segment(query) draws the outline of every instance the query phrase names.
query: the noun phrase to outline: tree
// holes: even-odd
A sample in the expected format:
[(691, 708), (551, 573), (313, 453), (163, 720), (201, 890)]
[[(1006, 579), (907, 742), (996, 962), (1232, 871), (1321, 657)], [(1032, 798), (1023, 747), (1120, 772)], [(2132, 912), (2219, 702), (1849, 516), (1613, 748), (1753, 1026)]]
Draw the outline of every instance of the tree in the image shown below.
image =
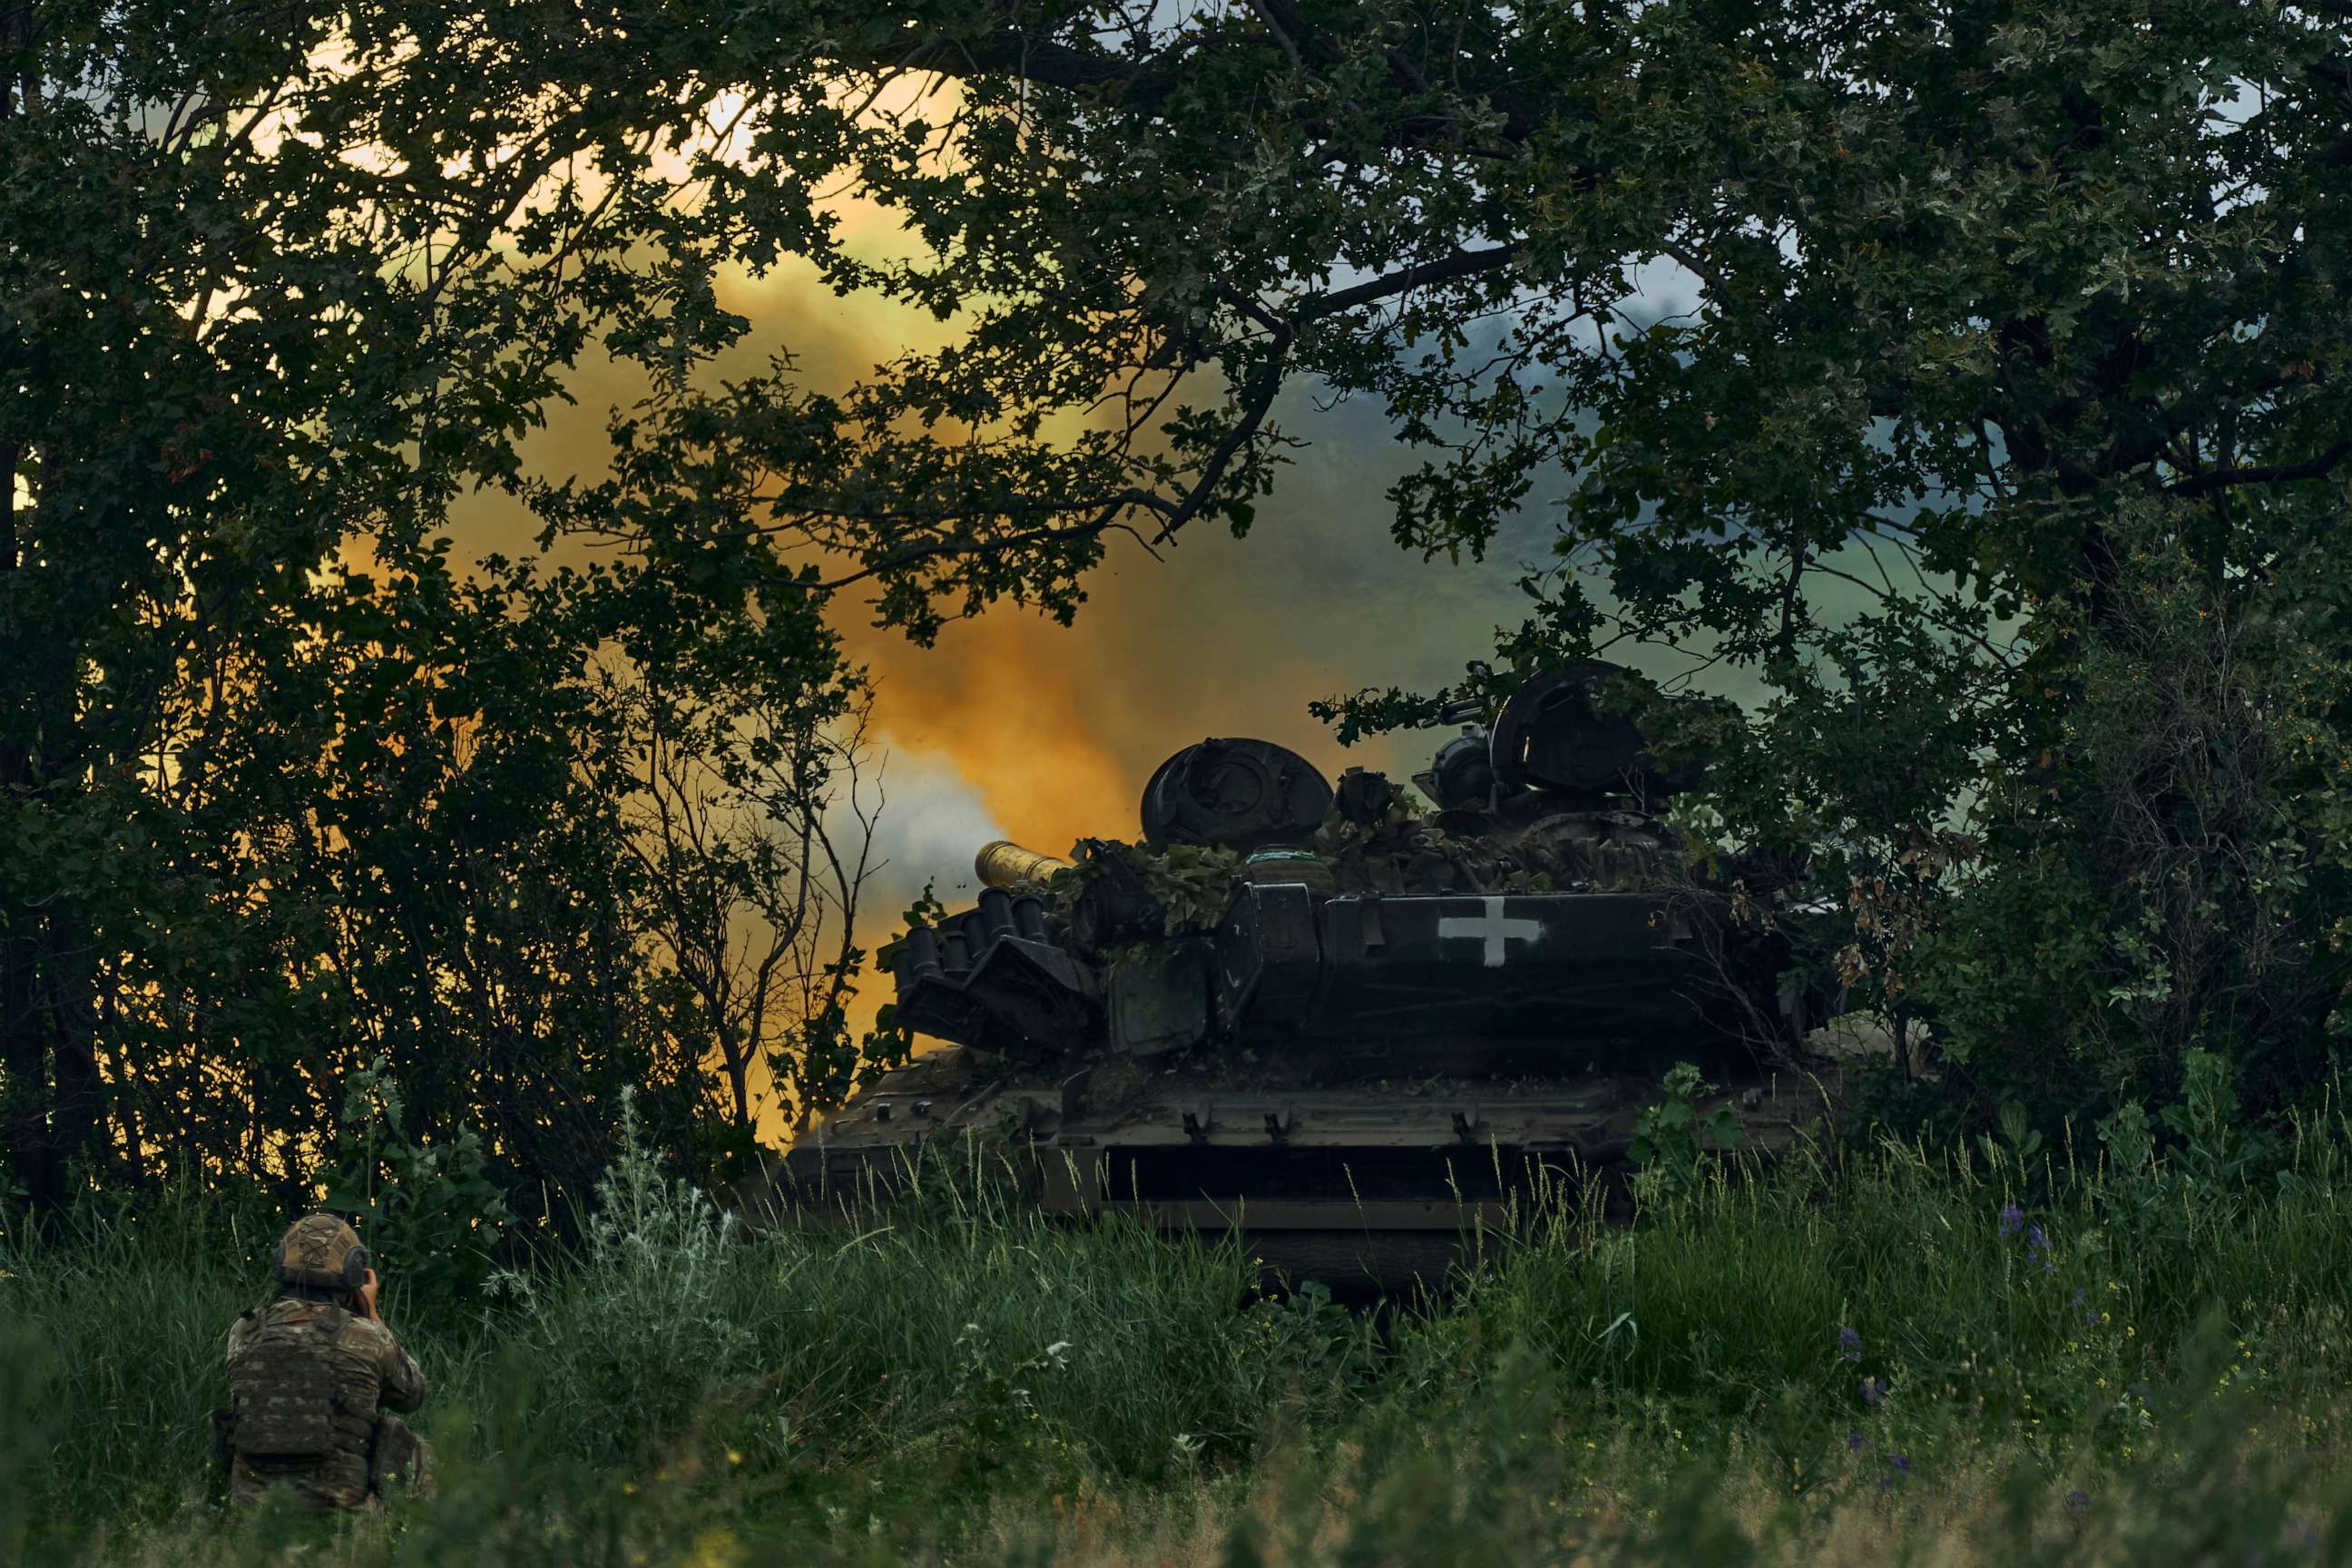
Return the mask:
[[(622, 694), (658, 671), (694, 743), (724, 746), (789, 686), (797, 747), (830, 757), (824, 725), (853, 711), (860, 682), (808, 594), (763, 540), (738, 546), (739, 572), (645, 552), (590, 572), (449, 559), (446, 508), (469, 487), (530, 488), (516, 449), (587, 347), (646, 364), (656, 406), (736, 323), (713, 305), (708, 267), (740, 223), (688, 203), (656, 162), (713, 132), (718, 94), (680, 47), (563, 24), (555, 7), (16, 2), (0, 16), (0, 1142), (10, 1181), (49, 1211), (90, 1184), (258, 1182), (299, 1196), (326, 1157), (343, 1076), (381, 1056), (400, 1085), (411, 1140), (480, 1127), (520, 1206), (583, 1194), (608, 1154), (612, 1107), (629, 1083), (673, 1149), (692, 1150), (709, 1110), (703, 1030), (658, 1004), (657, 894), (630, 855), (647, 735)], [(693, 475), (624, 464), (604, 495), (648, 521), (726, 506)], [(824, 785), (805, 778), (798, 795), (747, 802), (820, 812)], [(756, 689), (716, 679), (729, 662), (768, 672)]]
[[(810, 714), (803, 691), (771, 691), (745, 726), (740, 711), (681, 710), (676, 693), (648, 679), (629, 693), (641, 746), (642, 783), (632, 794), (629, 846), (651, 900), (646, 931), (659, 962), (655, 991), (673, 1011), (672, 1035), (708, 1042), (697, 1056), (718, 1072), (713, 1118), (748, 1143), (771, 1109), (795, 1135), (846, 1093), (860, 1064), (848, 1038), (848, 1007), (865, 954), (856, 944), (858, 900), (869, 875), (883, 791), (866, 742), (867, 710), (845, 716), (830, 700)], [(743, 671), (747, 686), (763, 672)]]

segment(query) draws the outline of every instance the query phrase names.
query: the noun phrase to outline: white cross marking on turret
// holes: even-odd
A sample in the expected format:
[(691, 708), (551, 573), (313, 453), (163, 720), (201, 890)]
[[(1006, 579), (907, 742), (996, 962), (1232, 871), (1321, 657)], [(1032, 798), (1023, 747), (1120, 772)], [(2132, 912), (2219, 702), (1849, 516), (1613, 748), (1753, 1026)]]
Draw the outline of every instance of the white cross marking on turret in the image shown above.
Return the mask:
[(1544, 931), (1540, 922), (1531, 919), (1505, 918), (1503, 896), (1484, 897), (1485, 913), (1482, 917), (1440, 917), (1438, 933), (1441, 938), (1475, 938), (1484, 940), (1484, 967), (1499, 967), (1505, 963), (1507, 941), (1515, 938), (1530, 942), (1538, 940)]

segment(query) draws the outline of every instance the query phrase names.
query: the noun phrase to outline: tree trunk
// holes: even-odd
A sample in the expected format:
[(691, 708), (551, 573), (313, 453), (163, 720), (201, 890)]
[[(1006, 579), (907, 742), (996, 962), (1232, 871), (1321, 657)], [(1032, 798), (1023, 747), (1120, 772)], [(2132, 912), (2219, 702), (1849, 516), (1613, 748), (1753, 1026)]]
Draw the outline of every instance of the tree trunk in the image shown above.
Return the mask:
[[(59, 1193), (47, 1152), (47, 1090), (45, 1040), (37, 1000), (35, 940), (12, 930), (0, 937), (0, 1074), (5, 1074), (5, 1134), (10, 1175), (37, 1210), (53, 1207)], [(11, 921), (21, 920), (23, 911), (10, 910)]]
[(52, 1088), (49, 1137), (56, 1202), (67, 1201), (73, 1163), (92, 1152), (93, 1137), (100, 1124), (103, 1100), (97, 1059), (96, 954), (86, 928), (72, 920), (64, 900), (60, 914), (48, 922), (42, 975)]
[[(47, 1089), (42, 1025), (37, 1000), (37, 915), (19, 899), (0, 889), (0, 1138), (5, 1138), (10, 1174), (37, 1205), (53, 1187), (46, 1156)], [(9, 668), (22, 668), (26, 637), (19, 598), (24, 593), (16, 511), (16, 485), (21, 452), (14, 444), (0, 447), (0, 652)], [(0, 822), (13, 816), (29, 790), (32, 771), (28, 695), (0, 709)], [(13, 10), (0, 16), (0, 37), (14, 40), (21, 20)]]

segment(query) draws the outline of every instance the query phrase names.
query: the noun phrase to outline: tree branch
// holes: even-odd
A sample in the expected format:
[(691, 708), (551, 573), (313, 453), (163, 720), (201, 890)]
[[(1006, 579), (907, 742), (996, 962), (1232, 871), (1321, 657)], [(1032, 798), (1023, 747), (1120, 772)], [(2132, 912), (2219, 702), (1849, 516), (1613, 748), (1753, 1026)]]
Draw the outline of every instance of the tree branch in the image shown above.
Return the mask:
[(2217, 469), (2188, 477), (2166, 487), (2168, 494), (2185, 497), (2205, 494), (2240, 485), (2282, 483), (2324, 478), (2352, 455), (2352, 439), (2339, 441), (2311, 458), (2298, 462)]
[(1513, 241), (1482, 250), (1460, 252), (1435, 261), (1415, 264), (1363, 283), (1328, 294), (1309, 297), (1300, 304), (1293, 321), (1303, 324), (1422, 287), (1474, 276), (1507, 266), (1519, 253), (1518, 242)]
[(0, 574), (12, 574), (18, 568), (19, 555), (16, 498), (16, 481), (20, 455), (19, 447), (14, 443), (0, 443)]
[(1171, 94), (1181, 79), (1181, 60), (1127, 60), (1035, 37), (1015, 26), (992, 33), (944, 42), (897, 60), (842, 58), (841, 63), (893, 75), (905, 71), (932, 73), (958, 79), (995, 74), (1074, 91), (1106, 91), (1125, 106), (1151, 112)]
[(1304, 63), (1299, 47), (1284, 26), (1284, 16), (1290, 10), (1287, 6), (1279, 5), (1276, 0), (1250, 0), (1250, 8), (1256, 14), (1288, 58), (1295, 69), (1304, 69)]

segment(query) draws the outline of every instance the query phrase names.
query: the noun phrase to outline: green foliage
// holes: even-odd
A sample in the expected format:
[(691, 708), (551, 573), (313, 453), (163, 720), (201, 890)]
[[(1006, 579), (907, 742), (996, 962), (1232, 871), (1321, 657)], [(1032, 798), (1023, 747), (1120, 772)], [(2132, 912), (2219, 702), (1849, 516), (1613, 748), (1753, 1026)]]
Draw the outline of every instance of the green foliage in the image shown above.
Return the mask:
[(979, 1322), (967, 1323), (955, 1342), (961, 1364), (957, 1394), (962, 1463), (968, 1469), (983, 1472), (1016, 1464), (1032, 1456), (1037, 1440), (1032, 1425), (1044, 1419), (1030, 1386), (1040, 1379), (1057, 1376), (1067, 1367), (1068, 1342), (1059, 1341), (1014, 1360), (998, 1353)]
[(1296, 1369), (1305, 1392), (1312, 1394), (1327, 1386), (1344, 1388), (1366, 1384), (1379, 1371), (1379, 1349), (1373, 1322), (1337, 1302), (1328, 1288), (1315, 1279), (1295, 1280), (1285, 1293), (1262, 1300), (1249, 1309), (1263, 1337), (1273, 1342), (1270, 1352), (1278, 1365)]
[(1702, 1115), (1696, 1103), (1716, 1092), (1718, 1086), (1705, 1082), (1697, 1067), (1685, 1061), (1669, 1069), (1662, 1078), (1663, 1100), (1636, 1114), (1628, 1156), (1635, 1168), (1634, 1190), (1642, 1198), (1688, 1197), (1698, 1192), (1717, 1167), (1723, 1153), (1736, 1147), (1741, 1133), (1737, 1110), (1727, 1100)]
[(2042, 1131), (2029, 1125), (2029, 1110), (2020, 1101), (2011, 1100), (2001, 1104), (1996, 1120), (2000, 1133), (1998, 1142), (1990, 1133), (1979, 1134), (1976, 1142), (1989, 1170), (1997, 1173), (2006, 1171), (2021, 1185), (2034, 1181), (2044, 1145)]
[(1172, 844), (1159, 851), (1123, 842), (1101, 840), (1096, 853), (1066, 870), (1055, 873), (1055, 891), (1072, 899), (1086, 881), (1101, 876), (1114, 857), (1161, 906), (1165, 915), (1164, 930), (1171, 935), (1213, 930), (1226, 910), (1242, 879), (1243, 856), (1224, 847)]
[(2327, 749), (2342, 687), (2328, 671), (2329, 622), (2315, 574), (2281, 573), (2264, 604), (2215, 593), (2171, 547), (2129, 533), (2141, 546), (2117, 571), (2124, 601), (2074, 661), (2061, 741), (1990, 791), (1978, 811), (1979, 845), (1948, 869), (1895, 963), (1915, 984), (1910, 1001), (1933, 1020), (1957, 1084), (1985, 1100), (2021, 1097), (2047, 1114), (2179, 1098), (2201, 1051), (2225, 1057), (2251, 1115), (2271, 1118), (2323, 1085), (2331, 1070), (2330, 1020), (2347, 975), (2344, 953), (2329, 938), (2347, 896)]
[(381, 1059), (347, 1079), (338, 1162), (327, 1183), (324, 1205), (351, 1217), (365, 1239), (383, 1278), (396, 1295), (432, 1311), (446, 1310), (473, 1298), (488, 1278), (500, 1236), (513, 1217), (498, 1185), (487, 1175), (489, 1162), (478, 1133), (463, 1125), (447, 1144), (426, 1145), (410, 1142), (404, 1129), (406, 1107)]
[(2252, 1157), (2239, 1114), (2240, 1108), (2227, 1059), (2210, 1051), (2193, 1048), (2185, 1055), (2182, 1099), (2159, 1111), (2160, 1119), (2180, 1140), (2176, 1163), (2182, 1183), (2202, 1191), (2225, 1191), (2244, 1182), (2262, 1163)]

